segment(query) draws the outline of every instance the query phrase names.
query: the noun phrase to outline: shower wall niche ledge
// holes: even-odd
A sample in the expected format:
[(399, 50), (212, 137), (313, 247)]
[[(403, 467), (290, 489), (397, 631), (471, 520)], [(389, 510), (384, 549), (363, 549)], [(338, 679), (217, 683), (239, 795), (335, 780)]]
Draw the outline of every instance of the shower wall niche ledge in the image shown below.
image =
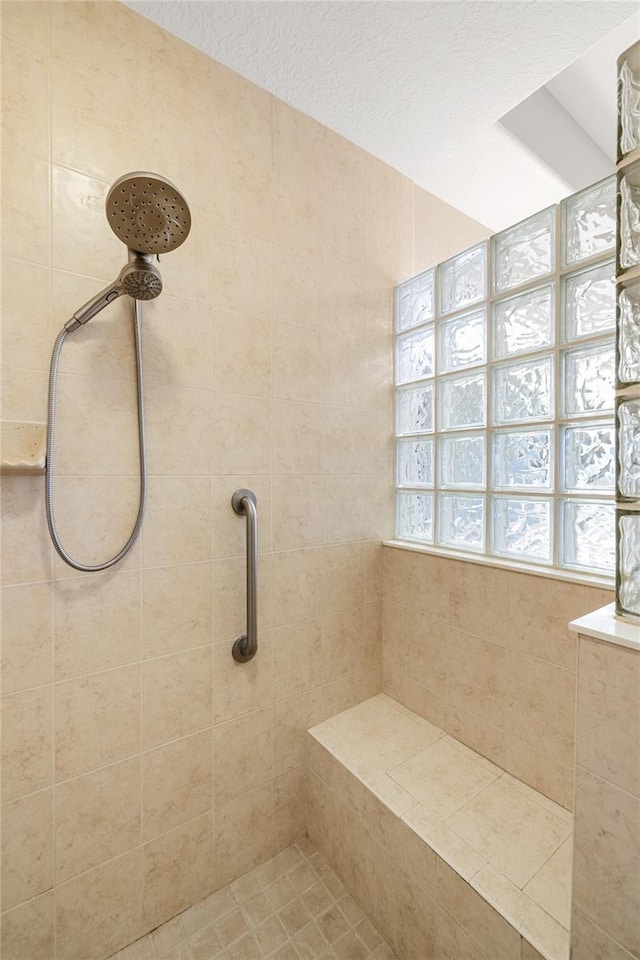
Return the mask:
[(617, 616), (615, 610), (615, 604), (611, 603), (571, 622), (568, 627), (573, 633), (601, 640), (640, 651), (640, 619), (636, 624), (628, 617), (622, 618)]
[(0, 475), (6, 476), (42, 474), (45, 472), (46, 424), (37, 422), (3, 420), (1, 424), (0, 441)]

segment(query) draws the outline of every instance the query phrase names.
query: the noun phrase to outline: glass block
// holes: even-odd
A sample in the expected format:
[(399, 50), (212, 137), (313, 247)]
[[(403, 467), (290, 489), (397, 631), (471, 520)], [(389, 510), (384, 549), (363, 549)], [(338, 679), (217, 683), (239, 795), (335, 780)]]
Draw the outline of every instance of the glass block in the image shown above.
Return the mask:
[(422, 330), (399, 337), (396, 343), (396, 369), (397, 383), (404, 383), (433, 376), (434, 372), (434, 330), (431, 326)]
[(640, 146), (640, 51), (637, 44), (628, 51), (628, 55), (621, 62), (618, 75), (618, 96), (619, 138), (620, 156), (624, 156)]
[(568, 492), (594, 491), (599, 492), (613, 491), (615, 484), (615, 429), (613, 424), (580, 424), (563, 427), (562, 451), (563, 463), (563, 487)]
[(640, 617), (640, 514), (630, 513), (620, 513), (618, 518), (619, 532), (618, 571), (619, 580), (618, 599), (620, 605), (624, 611)]
[(398, 435), (408, 435), (433, 432), (434, 426), (433, 400), (434, 392), (433, 383), (398, 390), (396, 396), (396, 430)]
[(520, 224), (493, 237), (494, 251), (494, 268), (493, 289), (498, 293), (515, 287), (551, 272), (554, 266), (554, 229), (555, 207), (551, 207)]
[(566, 500), (561, 502), (562, 542), (561, 561), (564, 566), (598, 571), (608, 575), (612, 574), (615, 566), (615, 520), (613, 503), (590, 501)]
[(486, 295), (486, 243), (482, 243), (439, 265), (440, 297), (440, 314), (446, 314), (451, 313), (484, 299)]
[(553, 287), (549, 285), (520, 295), (494, 303), (494, 356), (498, 358), (523, 352), (536, 350), (551, 345), (553, 341), (553, 328), (554, 306)]
[(550, 563), (552, 559), (552, 500), (528, 500), (521, 498), (495, 497), (492, 502), (493, 516), (493, 545), (492, 552), (516, 558), (544, 563)]
[(494, 422), (499, 423), (506, 423), (530, 420), (543, 420), (553, 417), (552, 389), (553, 377), (553, 361), (551, 357), (545, 357), (537, 360), (502, 366), (494, 368), (493, 396), (494, 406)]
[(619, 250), (620, 265), (623, 269), (627, 269), (640, 263), (640, 164), (634, 164), (620, 180), (620, 197)]
[(615, 177), (611, 177), (566, 199), (562, 205), (563, 245), (563, 258), (566, 265), (574, 264), (607, 251), (615, 252), (616, 232), (616, 188)]
[(400, 332), (433, 319), (434, 315), (434, 269), (425, 272), (398, 286), (396, 293), (396, 331)]
[(618, 294), (619, 328), (618, 341), (619, 359), (618, 378), (623, 383), (631, 383), (640, 381), (640, 283), (623, 288)]
[(640, 399), (621, 401), (618, 406), (618, 427), (619, 471), (618, 484), (620, 496), (634, 500), (640, 498)]
[(564, 415), (571, 416), (614, 409), (614, 378), (615, 352), (613, 343), (593, 346), (564, 352)]
[(396, 495), (397, 503), (397, 534), (399, 538), (429, 542), (433, 542), (433, 494), (428, 494), (398, 491)]
[(439, 412), (440, 430), (460, 429), (484, 426), (485, 416), (486, 377), (484, 372), (478, 374), (461, 377), (442, 379), (439, 383)]
[(397, 442), (397, 482), (398, 486), (421, 487), (433, 487), (433, 440), (412, 440), (401, 440)]
[(440, 372), (445, 373), (484, 363), (486, 359), (486, 311), (483, 309), (440, 323)]
[(615, 283), (615, 262), (605, 264), (567, 276), (563, 280), (562, 298), (563, 320), (563, 336), (565, 340), (572, 340), (606, 331), (615, 329), (616, 292)]
[(485, 440), (484, 435), (457, 435), (440, 438), (439, 446), (440, 482), (442, 487), (457, 488), (483, 488), (485, 484)]
[(441, 544), (467, 550), (482, 551), (484, 547), (484, 516), (485, 502), (483, 497), (448, 494), (440, 494), (439, 499), (439, 540)]
[(552, 490), (553, 486), (552, 457), (553, 444), (551, 430), (501, 432), (493, 434), (493, 486), (499, 489), (505, 489), (517, 487), (525, 487), (533, 489)]

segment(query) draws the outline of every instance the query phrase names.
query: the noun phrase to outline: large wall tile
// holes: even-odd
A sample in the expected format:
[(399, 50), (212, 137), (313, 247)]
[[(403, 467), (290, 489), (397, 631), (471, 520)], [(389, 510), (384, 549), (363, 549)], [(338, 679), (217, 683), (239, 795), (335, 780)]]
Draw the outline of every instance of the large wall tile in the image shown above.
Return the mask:
[(365, 526), (364, 493), (364, 478), (357, 476), (323, 476), (322, 481), (322, 534), (325, 545), (362, 539)]
[(318, 332), (284, 323), (274, 322), (272, 326), (272, 389), (274, 398), (304, 401), (321, 401), (321, 338)]
[(521, 740), (534, 745), (544, 742), (549, 756), (569, 767), (572, 763), (575, 735), (575, 673), (540, 660), (527, 654), (509, 653), (507, 659), (508, 680), (507, 685), (505, 721), (507, 729)]
[(187, 649), (203, 646), (211, 641), (212, 619), (212, 598), (211, 594), (212, 564), (208, 562), (196, 563), (142, 570), (142, 645), (143, 657), (150, 658)]
[(49, 53), (51, 38), (50, 4), (41, 0), (26, 5), (19, 0), (10, 0), (3, 6), (3, 14), (1, 27), (3, 36), (16, 39), (36, 50)]
[[(271, 392), (271, 333), (269, 321), (262, 318), (269, 315), (269, 310), (256, 308), (258, 318), (240, 315), (242, 310), (252, 306), (241, 298), (239, 302), (223, 309), (216, 306), (214, 315), (213, 336), (213, 386), (216, 391), (268, 397)], [(259, 283), (259, 279), (254, 279), (253, 271), (249, 268), (247, 276), (251, 278), (248, 284)], [(227, 303), (226, 295), (222, 302)]]
[(211, 305), (176, 298), (173, 288), (168, 287), (159, 298), (145, 304), (143, 319), (144, 340), (143, 347), (145, 382), (175, 383), (181, 386), (202, 389), (210, 389), (212, 385), (213, 315)]
[(322, 523), (321, 482), (319, 477), (274, 477), (272, 489), (273, 523), (273, 550), (295, 550), (301, 548), (316, 546), (322, 543)]
[(209, 391), (185, 388), (171, 384), (150, 383), (146, 391), (145, 419), (147, 430), (147, 462), (152, 473), (164, 475), (210, 475), (212, 454), (210, 425), (211, 419), (211, 395)]
[(454, 918), (468, 938), (489, 957), (499, 957), (503, 960), (520, 960), (520, 937), (516, 930), (506, 921), (474, 890), (453, 870), (441, 859), (437, 858), (438, 903), (450, 918)]
[[(214, 252), (214, 305), (217, 309), (256, 318), (270, 320), (271, 306), (271, 265), (272, 253), (270, 244), (248, 235), (223, 230), (215, 235)], [(242, 336), (242, 329), (240, 320), (240, 332)], [(225, 333), (221, 329), (221, 337)]]
[(51, 258), (53, 267), (88, 276), (98, 276), (106, 283), (112, 282), (126, 260), (126, 251), (111, 231), (104, 214), (105, 201), (110, 185), (107, 181), (56, 164), (52, 168), (52, 223)]
[(53, 848), (53, 791), (48, 789), (2, 805), (2, 885), (4, 909), (8, 909), (43, 893), (53, 886), (54, 853)]
[(140, 102), (128, 95), (129, 87), (127, 74), (79, 73), (69, 59), (65, 58), (65, 62), (55, 59), (52, 65), (52, 158), (55, 163), (74, 168), (103, 180), (114, 181), (125, 170), (140, 170)]
[(335, 613), (362, 606), (364, 599), (364, 565), (365, 559), (362, 543), (348, 543), (323, 547), (322, 556), (322, 614)]
[(576, 960), (635, 960), (634, 956), (581, 913), (579, 911), (574, 914), (572, 930), (572, 957)]
[[(48, 367), (54, 336), (51, 314), (50, 295), (50, 268), (6, 257), (2, 261), (2, 309), (1, 328), (4, 357), (11, 357), (11, 367), (23, 367), (45, 371)], [(8, 419), (7, 407), (4, 407), (4, 417)], [(24, 292), (29, 289), (29, 297), (25, 297)]]
[(71, 61), (87, 70), (92, 67), (96, 72), (127, 75), (130, 80), (136, 76), (141, 34), (137, 31), (140, 21), (132, 18), (124, 9), (114, 4), (107, 7), (101, 2), (85, 2), (78, 10), (73, 2), (61, 2), (51, 6), (51, 43), (54, 56)]
[(475, 714), (498, 727), (502, 727), (504, 722), (505, 699), (508, 681), (506, 657), (504, 648), (498, 644), (477, 638), (459, 631), (450, 631), (449, 638), (448, 677), (449, 681), (449, 698), (454, 707)]
[(48, 892), (4, 913), (1, 919), (1, 938), (4, 960), (24, 960), (24, 956), (35, 957), (54, 957), (54, 924), (53, 891)]
[[(60, 369), (67, 374), (78, 374), (93, 379), (97, 378), (134, 381), (136, 377), (134, 342), (131, 302), (126, 298), (119, 298), (89, 323), (77, 330), (65, 342)], [(88, 276), (81, 276), (61, 270), (52, 270), (51, 317), (51, 337), (55, 337), (72, 314), (97, 293), (105, 283), (105, 278), (99, 279), (102, 263), (95, 262)], [(146, 304), (143, 320), (143, 355), (146, 383), (149, 373), (149, 354), (148, 345), (151, 324), (146, 322), (154, 305)], [(129, 421), (129, 430), (136, 424), (134, 419)], [(130, 415), (135, 417), (134, 411), (130, 411)]]
[(2, 583), (15, 583), (50, 579), (52, 567), (52, 547), (47, 535), (42, 478), (2, 477)]
[[(50, 264), (49, 237), (51, 220), (50, 211), (50, 167), (46, 159), (23, 152), (20, 144), (12, 143), (5, 134), (3, 140), (2, 196), (3, 216), (2, 255), (45, 265)], [(23, 184), (28, 184), (28, 189), (23, 189)]]
[(232, 641), (215, 642), (213, 646), (213, 689), (214, 723), (219, 723), (267, 705), (272, 699), (272, 676), (271, 637), (269, 631), (260, 631), (258, 641), (258, 651), (252, 660), (244, 664), (237, 663), (232, 656)]
[(364, 345), (361, 341), (349, 341), (326, 336), (323, 341), (322, 360), (322, 399), (324, 404), (343, 407), (364, 408)]
[(272, 405), (273, 417), (273, 475), (321, 474), (321, 430), (322, 408), (318, 403), (305, 403), (298, 401), (274, 400)]
[(576, 776), (576, 799), (574, 865), (574, 910), (579, 910), (610, 935), (633, 955), (640, 955), (640, 930), (638, 908), (640, 901), (640, 799), (624, 791), (578, 766)]
[(1, 601), (2, 645), (2, 693), (9, 693), (22, 689), (38, 686), (53, 680), (52, 655), (52, 617), (51, 584), (45, 582), (2, 588)]
[(147, 843), (143, 849), (144, 869), (144, 898), (142, 916), (144, 929), (152, 929), (203, 898), (220, 884), (214, 884), (212, 866), (213, 862), (212, 829), (211, 813), (207, 813)]
[(56, 476), (78, 476), (133, 475), (137, 470), (139, 458), (137, 432), (134, 428), (136, 413), (136, 394), (134, 385), (131, 381), (61, 374), (58, 379), (56, 441)]
[(318, 618), (295, 623), (272, 630), (273, 683), (273, 697), (278, 700), (293, 696), (305, 689), (310, 689), (320, 685), (322, 681), (322, 621)]
[(269, 707), (217, 725), (214, 730), (214, 784), (215, 804), (217, 808), (254, 789), (267, 784), (272, 780), (272, 711)]
[(567, 757), (565, 764), (548, 755), (543, 741), (534, 746), (514, 736), (507, 730), (505, 734), (504, 766), (512, 773), (548, 797), (553, 799), (567, 809), (572, 809), (574, 790), (574, 766), (572, 757)]
[(56, 740), (56, 777), (58, 781), (81, 774), (135, 754), (141, 750), (141, 719), (140, 666), (131, 665), (56, 684), (54, 700)]
[(640, 753), (638, 749), (638, 735), (640, 731), (640, 657), (634, 650), (600, 641), (581, 637), (578, 688), (580, 726), (577, 741), (576, 760), (578, 764), (636, 796), (640, 796)]
[(508, 592), (503, 570), (467, 563), (458, 563), (450, 571), (453, 575), (450, 582), (450, 622), (459, 629), (495, 643), (504, 644), (506, 639), (506, 631), (504, 618), (495, 616), (495, 610), (505, 610)]
[(268, 859), (275, 853), (273, 810), (273, 786), (269, 782), (227, 802), (216, 808), (215, 817), (215, 887), (228, 883), (231, 879), (240, 875)]
[(137, 938), (141, 932), (143, 875), (142, 866), (142, 850), (131, 851), (57, 887), (55, 893), (56, 957), (60, 960), (76, 960), (81, 957), (91, 960), (100, 960)]
[(142, 535), (142, 545), (144, 566), (153, 566), (211, 559), (212, 550), (212, 506), (211, 483), (207, 477), (182, 476), (178, 477), (152, 477), (149, 484), (148, 508)]
[(140, 573), (110, 573), (103, 575), (56, 581), (54, 588), (55, 659), (56, 678), (62, 680), (81, 675), (98, 672), (140, 660)]
[(145, 753), (142, 758), (142, 774), (143, 838), (147, 840), (173, 829), (183, 823), (207, 812), (212, 806), (212, 737), (210, 729), (189, 736)]
[(273, 614), (275, 626), (291, 623), (319, 615), (322, 608), (322, 549), (318, 547), (301, 550), (291, 550), (275, 553), (273, 557)]
[[(139, 478), (119, 476), (62, 476), (55, 479), (55, 498), (56, 520), (59, 535), (64, 548), (74, 559), (86, 564), (98, 564), (116, 555), (127, 542), (132, 532), (139, 507)], [(138, 569), (140, 562), (140, 542), (139, 539), (119, 565), (121, 570)], [(56, 553), (54, 557), (54, 575), (61, 578), (76, 577), (85, 575), (67, 565)], [(151, 510), (145, 515), (148, 522)]]
[(52, 749), (53, 743), (53, 688), (48, 685), (2, 697), (2, 801), (6, 802), (49, 786), (53, 779)]
[(55, 793), (55, 853), (57, 882), (60, 883), (116, 857), (139, 845), (141, 841), (141, 778), (139, 758), (133, 758), (87, 775), (58, 784)]
[(309, 252), (292, 247), (279, 246), (274, 247), (273, 266), (273, 319), (279, 323), (294, 325), (314, 330), (320, 330), (323, 325), (324, 307), (323, 292), (322, 259), (314, 252)]
[(271, 473), (271, 404), (268, 399), (215, 393), (212, 400), (212, 469), (214, 474), (242, 475), (267, 474)]
[(143, 662), (143, 741), (146, 748), (156, 746), (211, 726), (211, 650), (209, 646)]

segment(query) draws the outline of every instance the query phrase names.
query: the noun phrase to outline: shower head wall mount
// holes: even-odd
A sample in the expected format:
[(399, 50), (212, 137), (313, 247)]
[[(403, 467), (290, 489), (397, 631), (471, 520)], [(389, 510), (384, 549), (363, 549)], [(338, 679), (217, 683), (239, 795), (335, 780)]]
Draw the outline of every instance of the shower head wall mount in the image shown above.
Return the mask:
[(174, 250), (187, 238), (191, 225), (190, 213), (185, 198), (168, 180), (155, 174), (143, 172), (134, 172), (119, 178), (110, 189), (106, 201), (107, 220), (116, 236), (127, 245), (129, 253), (128, 261), (116, 279), (75, 312), (65, 325), (66, 332), (71, 332), (87, 322), (114, 300), (125, 294), (136, 300), (152, 300), (162, 292), (161, 274), (153, 261), (154, 256)]

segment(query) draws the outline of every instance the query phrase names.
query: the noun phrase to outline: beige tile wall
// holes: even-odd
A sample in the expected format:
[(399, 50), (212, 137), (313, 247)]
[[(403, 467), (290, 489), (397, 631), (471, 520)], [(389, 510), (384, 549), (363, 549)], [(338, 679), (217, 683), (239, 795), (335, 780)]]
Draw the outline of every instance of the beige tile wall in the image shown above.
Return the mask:
[(569, 621), (614, 600), (612, 591), (393, 547), (383, 547), (383, 691), (569, 809), (573, 800), (577, 639), (567, 628)]
[(576, 743), (576, 774), (572, 935), (572, 957), (576, 960), (639, 960), (640, 950), (640, 651), (580, 635), (578, 662), (578, 697)]
[(323, 765), (331, 784), (317, 772), (316, 755), (308, 771), (307, 818), (309, 837), (334, 867), (349, 892), (375, 921), (382, 934), (402, 960), (542, 960), (542, 956), (468, 883), (426, 844), (416, 842), (415, 834), (371, 793), (358, 805), (361, 790), (354, 789), (354, 780), (335, 773), (331, 759)]
[[(119, 271), (126, 254), (105, 223), (104, 199), (111, 182), (130, 169), (154, 169), (175, 181), (192, 205), (193, 231), (184, 247), (162, 260), (165, 293), (143, 309), (150, 481), (148, 509), (140, 543), (118, 567), (102, 575), (80, 576), (55, 557), (46, 532), (42, 477), (2, 481), (4, 960), (99, 960), (280, 849), (303, 832), (301, 738), (306, 727), (378, 691), (381, 680), (381, 539), (392, 533), (392, 288), (399, 281), (486, 235), (486, 230), (414, 186), (411, 181), (120, 5), (108, 2), (2, 3), (3, 418), (44, 421), (49, 350), (65, 319)], [(57, 512), (63, 543), (77, 558), (92, 563), (116, 551), (128, 534), (138, 502), (132, 337), (128, 312), (120, 303), (68, 339), (60, 371)], [(231, 659), (230, 643), (243, 629), (243, 521), (230, 510), (231, 493), (242, 485), (257, 491), (261, 525), (261, 647), (256, 660), (239, 666)]]

